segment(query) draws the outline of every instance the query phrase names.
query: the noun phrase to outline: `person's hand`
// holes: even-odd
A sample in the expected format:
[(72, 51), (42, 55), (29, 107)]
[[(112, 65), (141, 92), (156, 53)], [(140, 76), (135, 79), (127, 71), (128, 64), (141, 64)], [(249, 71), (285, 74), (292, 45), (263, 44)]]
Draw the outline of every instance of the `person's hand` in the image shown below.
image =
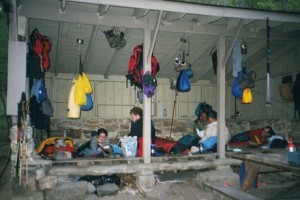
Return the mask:
[(259, 144), (252, 141), (248, 141), (248, 143), (252, 146), (256, 147), (260, 145)]

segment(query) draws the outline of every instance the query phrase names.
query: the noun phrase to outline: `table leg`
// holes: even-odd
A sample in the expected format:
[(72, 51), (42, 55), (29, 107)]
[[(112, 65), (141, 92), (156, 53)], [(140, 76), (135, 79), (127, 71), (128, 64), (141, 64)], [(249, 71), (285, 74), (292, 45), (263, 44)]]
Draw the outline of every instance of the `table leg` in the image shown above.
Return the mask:
[(246, 166), (246, 175), (244, 180), (242, 184), (242, 190), (245, 191), (249, 191), (249, 190), (251, 187), (257, 176), (261, 166), (258, 164), (247, 161), (245, 162)]

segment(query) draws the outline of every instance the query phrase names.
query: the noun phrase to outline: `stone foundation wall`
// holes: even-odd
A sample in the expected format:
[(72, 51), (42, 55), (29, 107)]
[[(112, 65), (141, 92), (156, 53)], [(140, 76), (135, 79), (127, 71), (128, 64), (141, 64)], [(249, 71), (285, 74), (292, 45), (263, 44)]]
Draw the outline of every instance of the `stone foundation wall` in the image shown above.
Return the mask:
[[(119, 138), (124, 136), (128, 134), (130, 130), (130, 118), (123, 119), (119, 119), (97, 118), (89, 118), (87, 119), (79, 119), (75, 120), (69, 119), (51, 119), (51, 129), (52, 131), (51, 136), (65, 136), (70, 137), (74, 139), (75, 143), (81, 143), (86, 140), (90, 139), (90, 134), (92, 130), (96, 130), (101, 127), (107, 129), (109, 134), (109, 138), (116, 139), (116, 143)], [(300, 130), (298, 130), (299, 122), (296, 122), (289, 118), (282, 118), (278, 119), (264, 119), (256, 120), (258, 119), (249, 120), (237, 119), (237, 121), (230, 119), (226, 119), (226, 126), (228, 127), (230, 134), (239, 133), (245, 131), (263, 127), (267, 125), (271, 126), (277, 134), (287, 137), (291, 135), (296, 135)], [(184, 118), (180, 119), (174, 119), (173, 124), (171, 136), (173, 139), (177, 140), (184, 135), (192, 133), (194, 119), (188, 118)], [(171, 119), (161, 118), (154, 118), (153, 122), (156, 129), (157, 136), (166, 138), (170, 136), (171, 123)]]

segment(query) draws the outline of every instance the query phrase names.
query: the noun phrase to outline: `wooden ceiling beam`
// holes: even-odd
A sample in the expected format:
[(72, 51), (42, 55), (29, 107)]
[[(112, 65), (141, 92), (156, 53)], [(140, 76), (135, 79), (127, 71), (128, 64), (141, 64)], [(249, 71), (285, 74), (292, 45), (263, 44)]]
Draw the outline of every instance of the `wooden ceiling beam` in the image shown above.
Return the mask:
[[(19, 15), (24, 16), (30, 19), (37, 19), (59, 21), (80, 24), (85, 24), (107, 26), (112, 27), (120, 27), (136, 29), (149, 29), (154, 30), (156, 21), (155, 18), (143, 18), (139, 20), (135, 20), (132, 16), (121, 16), (109, 14), (105, 14), (102, 18), (99, 18), (98, 14), (90, 12), (76, 11), (68, 10), (68, 12), (62, 13), (58, 11), (56, 7), (44, 7), (43, 4), (33, 5), (28, 5), (24, 4), (19, 8), (18, 13)], [(160, 29), (160, 31), (176, 32), (183, 33), (199, 34), (210, 35), (218, 36), (221, 32), (225, 34), (225, 36), (233, 36), (235, 32), (235, 28), (228, 28), (224, 25), (220, 25), (206, 24), (198, 25), (192, 22), (181, 22), (177, 21), (176, 23), (163, 23), (163, 20)], [(272, 30), (272, 40), (295, 40), (300, 41), (299, 35), (300, 31), (286, 32), (279, 30)], [(240, 37), (247, 38), (265, 38), (266, 36), (265, 31), (256, 32), (251, 30), (251, 28), (243, 28), (240, 34)]]
[(142, 9), (136, 8), (134, 11), (133, 15), (135, 20), (140, 20), (141, 19), (147, 15), (149, 11), (149, 9)]

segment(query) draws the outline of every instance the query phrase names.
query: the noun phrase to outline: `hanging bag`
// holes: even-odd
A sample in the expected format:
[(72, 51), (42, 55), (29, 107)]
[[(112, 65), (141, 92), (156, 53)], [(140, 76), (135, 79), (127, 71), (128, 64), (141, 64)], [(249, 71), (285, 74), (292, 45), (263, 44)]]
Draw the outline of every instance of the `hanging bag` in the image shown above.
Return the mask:
[(89, 79), (87, 75), (83, 72), (82, 74), (82, 78), (84, 87), (84, 92), (90, 94), (94, 91), (93, 90)]
[(84, 88), (84, 82), (81, 74), (78, 74), (78, 75), (75, 85), (74, 93), (75, 103), (79, 106), (86, 105), (87, 102), (86, 95)]
[(253, 99), (252, 97), (252, 93), (250, 88), (245, 88), (247, 89), (244, 89), (242, 98), (242, 102), (245, 104), (251, 104)]
[(75, 118), (80, 118), (80, 106), (78, 106), (75, 102), (74, 94), (76, 82), (76, 80), (73, 80), (73, 84), (70, 90), (68, 101), (67, 117), (70, 118), (77, 119)]
[(177, 79), (177, 83), (176, 88), (179, 92), (187, 92), (191, 90), (191, 86), (190, 83), (189, 78), (192, 77), (192, 73), (193, 74), (191, 69), (185, 69), (187, 70), (182, 70), (179, 75)]
[(86, 95), (87, 103), (86, 104), (81, 106), (81, 110), (86, 111), (88, 111), (92, 109), (93, 105), (92, 97), (91, 94), (87, 93)]

